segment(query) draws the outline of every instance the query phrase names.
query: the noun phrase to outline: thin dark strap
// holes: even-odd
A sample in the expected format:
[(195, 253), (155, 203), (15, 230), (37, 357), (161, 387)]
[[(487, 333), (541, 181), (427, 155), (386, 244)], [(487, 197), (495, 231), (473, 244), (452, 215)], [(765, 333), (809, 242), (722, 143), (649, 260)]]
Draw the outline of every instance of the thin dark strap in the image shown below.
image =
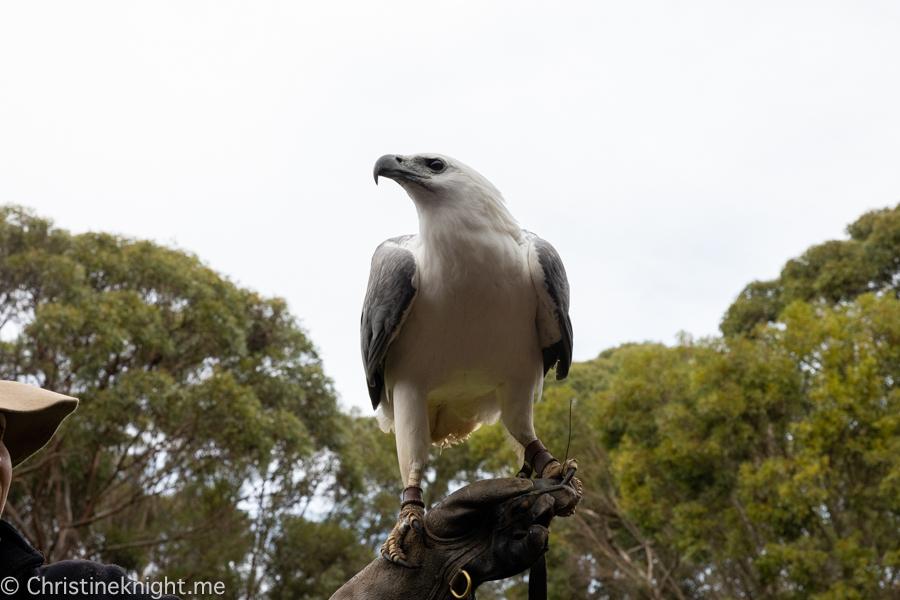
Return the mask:
[(547, 600), (547, 568), (545, 555), (542, 555), (532, 566), (530, 570), (528, 593), (528, 600)]

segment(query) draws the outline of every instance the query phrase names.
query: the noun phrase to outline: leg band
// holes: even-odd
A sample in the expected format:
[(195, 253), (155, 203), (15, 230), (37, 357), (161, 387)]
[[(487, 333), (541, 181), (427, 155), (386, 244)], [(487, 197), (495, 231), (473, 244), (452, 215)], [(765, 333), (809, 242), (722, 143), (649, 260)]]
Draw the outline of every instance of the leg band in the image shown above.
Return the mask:
[(417, 505), (424, 508), (423, 493), (421, 488), (416, 486), (409, 486), (404, 489), (402, 494), (401, 507), (411, 504)]
[(534, 467), (537, 477), (541, 477), (546, 466), (550, 463), (556, 460), (543, 445), (540, 440), (535, 440), (528, 445), (525, 450), (525, 460)]

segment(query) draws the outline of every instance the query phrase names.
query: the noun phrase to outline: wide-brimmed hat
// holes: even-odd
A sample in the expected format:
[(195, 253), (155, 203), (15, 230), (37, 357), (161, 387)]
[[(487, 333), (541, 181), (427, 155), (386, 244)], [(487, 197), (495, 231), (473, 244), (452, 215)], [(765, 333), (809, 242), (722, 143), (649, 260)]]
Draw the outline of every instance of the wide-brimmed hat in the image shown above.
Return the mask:
[(2, 439), (10, 454), (13, 468), (39, 450), (50, 440), (63, 420), (77, 408), (78, 399), (34, 386), (12, 381), (0, 381), (0, 412), (4, 413), (7, 423), (5, 432)]

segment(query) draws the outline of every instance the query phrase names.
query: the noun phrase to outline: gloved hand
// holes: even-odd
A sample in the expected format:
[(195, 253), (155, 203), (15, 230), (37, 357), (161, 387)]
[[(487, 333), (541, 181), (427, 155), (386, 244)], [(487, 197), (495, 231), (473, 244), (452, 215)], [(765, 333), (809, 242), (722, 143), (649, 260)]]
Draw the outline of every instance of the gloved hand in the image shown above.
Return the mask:
[(416, 526), (416, 535), (409, 536), (408, 561), (417, 568), (406, 568), (378, 558), (335, 593), (331, 600), (386, 600), (400, 598), (436, 600), (471, 599), (480, 583), (506, 578), (530, 568), (548, 549), (550, 521), (555, 514), (571, 515), (580, 497), (570, 482), (563, 479), (502, 478), (475, 482), (453, 493), (425, 514), (424, 527)]

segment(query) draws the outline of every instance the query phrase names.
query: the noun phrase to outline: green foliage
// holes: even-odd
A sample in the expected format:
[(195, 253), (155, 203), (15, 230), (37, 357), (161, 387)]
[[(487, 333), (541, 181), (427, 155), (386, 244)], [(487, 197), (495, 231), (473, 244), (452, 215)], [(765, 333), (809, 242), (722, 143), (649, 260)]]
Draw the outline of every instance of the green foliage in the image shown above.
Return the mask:
[[(781, 321), (760, 330), (754, 339), (689, 341), (672, 348), (652, 344), (622, 348), (605, 356), (616, 363), (600, 391), (583, 403), (571, 453), (582, 460), (579, 473), (588, 491), (580, 511), (558, 532), (565, 541), (566, 574), (594, 593), (578, 593), (578, 597), (641, 598), (894, 598), (897, 592), (900, 518), (900, 391), (900, 303), (892, 296), (866, 294), (851, 303), (832, 308), (795, 301), (782, 312)], [(572, 390), (561, 385), (548, 391), (546, 405), (556, 415), (564, 409), (551, 405)]]
[(353, 531), (343, 528), (333, 523), (315, 523), (296, 517), (288, 517), (284, 521), (274, 542), (274, 550), (267, 574), (271, 584), (268, 596), (274, 600), (300, 599), (309, 600), (326, 598), (368, 564), (373, 559), (371, 550), (358, 542)]
[(788, 261), (779, 278), (773, 281), (752, 283), (745, 288), (726, 313), (721, 325), (722, 332), (727, 336), (750, 334), (757, 325), (775, 321), (783, 309), (796, 300), (810, 302), (820, 300), (831, 304), (851, 300), (866, 292), (882, 292), (896, 296), (900, 290), (900, 206), (893, 209), (876, 210), (865, 214), (847, 228), (850, 239), (843, 241), (831, 241), (810, 248), (801, 257)]
[[(749, 286), (755, 292), (736, 301), (723, 323), (728, 338), (693, 341), (686, 337), (675, 348), (652, 344), (622, 346), (589, 363), (573, 366), (572, 382), (550, 385), (537, 413), (547, 410), (558, 421), (568, 395), (580, 396), (571, 454), (582, 460), (579, 474), (587, 490), (581, 509), (558, 533), (565, 541), (566, 574), (583, 585), (577, 597), (618, 598), (776, 598), (780, 599), (895, 598), (900, 590), (900, 488), (900, 306), (895, 289), (900, 252), (900, 213), (896, 210), (870, 212), (849, 228), (852, 240), (818, 245), (786, 266), (779, 281)], [(557, 449), (561, 443), (558, 429), (550, 429), (549, 442)]]
[[(0, 349), (0, 375), (80, 397), (81, 407), (65, 423), (48, 448), (17, 469), (6, 514), (51, 561), (84, 556), (117, 563), (142, 575), (225, 582), (230, 596), (254, 595), (257, 590), (256, 571), (245, 567), (265, 558), (281, 517), (309, 502), (321, 487), (334, 484), (345, 436), (344, 421), (314, 348), (280, 299), (265, 299), (222, 278), (191, 255), (150, 243), (96, 233), (73, 236), (17, 206), (0, 208), (0, 325), (4, 334)], [(245, 508), (255, 507), (258, 517), (251, 517)]]
[(354, 440), (342, 452), (339, 479), (344, 484), (335, 497), (335, 505), (330, 518), (347, 528), (354, 531), (359, 541), (374, 551), (380, 547), (397, 521), (399, 502), (403, 487), (399, 475), (394, 436), (385, 434), (380, 430), (374, 417), (365, 418), (353, 415), (347, 418), (348, 439)]
[[(368, 562), (395, 522), (401, 488), (393, 436), (380, 432), (373, 418), (339, 414), (314, 349), (279, 299), (265, 299), (236, 287), (182, 252), (101, 234), (70, 235), (20, 209), (6, 207), (0, 227), (0, 331), (0, 374), (82, 397), (83, 405), (46, 450), (19, 469), (11, 496), (11, 519), (53, 558), (80, 555), (102, 558), (147, 574), (225, 581), (231, 597), (324, 598)], [(785, 266), (778, 280), (749, 284), (721, 322), (724, 337), (695, 341), (684, 335), (678, 345), (627, 344), (573, 366), (566, 381), (546, 380), (543, 401), (535, 406), (536, 433), (559, 458), (569, 445), (569, 405), (575, 397), (568, 455), (577, 458), (586, 495), (576, 515), (553, 523), (549, 568), (550, 597), (620, 600), (684, 598), (818, 600), (897, 598), (900, 582), (900, 207), (868, 213), (848, 228), (850, 239), (819, 244)], [(461, 445), (433, 453), (425, 500), (431, 505), (461, 485), (487, 477), (512, 475), (519, 468), (500, 425), (482, 428)], [(526, 598), (525, 575), (479, 588), (479, 598)], [(311, 503), (328, 510), (322, 522), (304, 518)]]

